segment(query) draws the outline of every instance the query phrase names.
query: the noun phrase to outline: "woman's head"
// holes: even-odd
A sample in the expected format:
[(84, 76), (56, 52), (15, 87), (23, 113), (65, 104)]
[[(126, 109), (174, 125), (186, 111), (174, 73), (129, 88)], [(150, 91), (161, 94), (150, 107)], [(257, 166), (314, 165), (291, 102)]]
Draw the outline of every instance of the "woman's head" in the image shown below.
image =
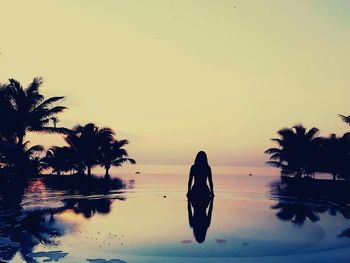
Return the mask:
[(208, 161), (206, 153), (203, 151), (199, 151), (197, 154), (196, 158), (195, 159), (195, 165), (202, 166), (206, 166), (208, 165)]

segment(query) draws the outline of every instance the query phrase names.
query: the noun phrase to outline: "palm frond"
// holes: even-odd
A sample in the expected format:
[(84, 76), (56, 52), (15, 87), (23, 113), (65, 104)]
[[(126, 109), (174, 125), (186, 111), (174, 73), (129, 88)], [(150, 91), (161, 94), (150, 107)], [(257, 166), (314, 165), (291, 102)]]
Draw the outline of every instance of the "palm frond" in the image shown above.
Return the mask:
[(71, 132), (71, 130), (67, 128), (59, 127), (36, 127), (34, 128), (30, 128), (29, 131), (36, 132), (41, 132), (51, 134), (70, 134)]
[(50, 97), (50, 98), (45, 100), (40, 104), (39, 104), (37, 108), (43, 109), (52, 104), (64, 99), (66, 97), (62, 96), (58, 96), (54, 97)]
[(26, 90), (28, 94), (38, 93), (39, 91), (40, 86), (43, 84), (43, 78), (41, 77), (35, 77), (33, 80), (28, 86)]
[(271, 148), (267, 149), (264, 153), (269, 154), (281, 153), (283, 151), (281, 149), (277, 148)]
[(350, 115), (348, 116), (343, 115), (339, 114), (338, 116), (346, 123), (350, 125)]
[(297, 124), (293, 126), (292, 129), (294, 129), (296, 134), (297, 135), (302, 136), (306, 134), (306, 128), (301, 124)]
[(288, 128), (284, 128), (280, 129), (277, 133), (283, 138), (283, 137), (287, 137), (293, 135), (294, 133), (292, 129)]
[(114, 143), (114, 147), (119, 148), (120, 148), (130, 143), (129, 142), (129, 141), (125, 139), (121, 139), (123, 140), (116, 140)]
[(315, 127), (311, 128), (306, 134), (306, 136), (310, 139), (312, 139), (316, 137), (319, 133), (319, 129)]
[(285, 157), (283, 154), (279, 153), (274, 153), (276, 154), (272, 154), (270, 157), (270, 160), (277, 160), (282, 161), (286, 158)]
[(271, 141), (275, 142), (280, 145), (283, 145), (284, 141), (281, 139), (276, 138), (272, 138)]
[(132, 164), (136, 164), (136, 161), (134, 159), (128, 158), (120, 158), (116, 160), (111, 163), (115, 166), (122, 166), (120, 165), (126, 162), (130, 162)]
[(46, 114), (51, 116), (51, 115), (55, 114), (60, 113), (67, 109), (65, 106), (56, 106), (48, 110)]
[(274, 167), (279, 168), (286, 168), (286, 165), (278, 161), (267, 161), (266, 164), (267, 164)]
[(35, 145), (31, 147), (26, 151), (30, 154), (33, 154), (35, 152), (41, 152), (45, 150), (44, 146), (42, 145)]

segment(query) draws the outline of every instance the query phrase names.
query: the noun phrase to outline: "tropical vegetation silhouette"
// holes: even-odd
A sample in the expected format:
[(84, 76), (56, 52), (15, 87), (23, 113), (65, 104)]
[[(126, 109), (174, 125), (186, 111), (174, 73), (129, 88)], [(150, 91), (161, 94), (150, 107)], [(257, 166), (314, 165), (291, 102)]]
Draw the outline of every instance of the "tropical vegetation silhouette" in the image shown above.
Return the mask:
[(264, 152), (271, 155), (270, 159), (267, 163), (270, 165), (281, 168), (281, 174), (291, 174), (297, 177), (301, 177), (304, 175), (309, 175), (314, 173), (313, 154), (315, 151), (318, 129), (314, 128), (308, 130), (301, 125), (297, 125), (290, 128), (285, 128), (278, 131), (279, 138), (271, 139), (278, 144), (279, 148), (270, 148)]
[(75, 161), (76, 167), (72, 167), (72, 169), (76, 168), (79, 173), (84, 172), (87, 168), (87, 174), (91, 176), (91, 170), (94, 166), (99, 165), (103, 166), (106, 171), (106, 176), (109, 176), (109, 169), (113, 166), (119, 166), (125, 162), (129, 162), (135, 165), (136, 161), (128, 157), (128, 152), (122, 147), (128, 143), (127, 139), (119, 141), (115, 138), (115, 132), (111, 129), (106, 127), (100, 128), (93, 123), (89, 123), (84, 126), (77, 126), (64, 138), (69, 147), (70, 153)]
[(63, 106), (54, 106), (52, 105), (63, 100), (63, 96), (45, 98), (40, 92), (40, 87), (43, 83), (43, 79), (39, 77), (34, 79), (25, 89), (16, 79), (10, 79), (8, 85), (2, 85), (0, 92), (1, 102), (1, 110), (4, 121), (1, 122), (0, 127), (1, 136), (14, 138), (18, 145), (23, 145), (24, 139), (28, 131), (29, 132), (56, 133), (66, 133), (68, 129), (54, 126), (50, 126), (50, 123), (57, 123), (58, 119), (57, 115), (67, 108)]
[[(134, 159), (128, 157), (128, 152), (123, 147), (129, 143), (126, 139), (118, 140), (114, 132), (111, 128), (105, 127), (100, 128), (93, 123), (89, 123), (85, 125), (78, 125), (71, 129), (56, 126), (59, 121), (58, 115), (68, 108), (58, 104), (64, 100), (64, 96), (59, 96), (47, 98), (39, 91), (43, 83), (43, 79), (37, 76), (25, 89), (16, 79), (10, 79), (8, 83), (0, 85), (0, 110), (2, 114), (0, 125), (0, 174), (21, 177), (23, 178), (37, 175), (44, 171), (53, 173), (59, 175), (66, 173), (92, 174), (92, 168), (99, 165), (105, 168), (106, 172), (106, 177), (109, 177), (110, 168), (114, 166), (120, 166), (127, 161), (132, 164), (136, 163)], [(45, 152), (44, 146), (39, 145), (31, 146), (29, 141), (24, 140), (28, 132), (51, 133), (62, 134), (67, 144), (65, 147), (53, 146)]]
[[(323, 137), (319, 136), (319, 129), (314, 127), (308, 130), (303, 125), (299, 124), (289, 128), (283, 128), (277, 132), (279, 137), (271, 140), (277, 143), (277, 147), (267, 149), (265, 153), (270, 155), (270, 159), (267, 164), (281, 169), (281, 175), (291, 175), (298, 179), (305, 177), (309, 178), (314, 177), (316, 173), (325, 173), (332, 174), (334, 180), (339, 179), (350, 179), (350, 133), (346, 133), (341, 136), (333, 134), (327, 137)], [(349, 124), (350, 116), (339, 115), (344, 121)]]
[[(117, 178), (110, 178), (109, 173), (110, 168), (114, 166), (120, 166), (126, 162), (135, 164), (135, 160), (129, 157), (125, 147), (129, 142), (124, 139), (117, 139), (115, 133), (111, 128), (105, 127), (100, 128), (95, 124), (78, 125), (71, 129), (58, 126), (59, 120), (58, 115), (66, 110), (65, 106), (59, 105), (65, 100), (63, 96), (45, 98), (40, 89), (43, 83), (43, 78), (36, 78), (25, 88), (16, 80), (10, 79), (8, 83), (0, 85), (0, 109), (1, 115), (0, 130), (0, 260), (10, 261), (17, 253), (27, 262), (38, 262), (30, 256), (37, 245), (53, 246), (57, 245), (57, 238), (64, 235), (67, 230), (62, 223), (57, 223), (57, 215), (68, 210), (74, 213), (82, 215), (86, 218), (90, 218), (97, 214), (106, 214), (110, 212), (112, 203), (115, 199), (124, 200), (122, 189), (126, 187), (123, 181)], [(27, 196), (33, 184), (45, 187), (39, 191), (47, 191), (57, 193), (62, 206), (54, 208), (48, 207), (32, 208), (24, 207), (24, 203), (28, 203)], [(55, 133), (64, 136), (66, 146), (52, 146), (46, 151), (42, 145), (31, 145), (26, 137), (29, 132), (48, 133)], [(107, 175), (103, 178), (92, 176), (92, 168), (98, 165), (104, 167)], [(86, 172), (90, 176), (83, 176)]]

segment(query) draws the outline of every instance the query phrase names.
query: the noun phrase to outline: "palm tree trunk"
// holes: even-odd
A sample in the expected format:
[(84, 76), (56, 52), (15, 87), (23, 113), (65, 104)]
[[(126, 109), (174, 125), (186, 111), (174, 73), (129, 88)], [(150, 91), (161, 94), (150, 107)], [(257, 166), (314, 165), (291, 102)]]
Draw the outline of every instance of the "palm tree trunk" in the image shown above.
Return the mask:
[(105, 175), (108, 176), (109, 176), (109, 173), (110, 167), (106, 167), (105, 170)]
[(24, 134), (19, 134), (18, 137), (18, 145), (22, 147), (23, 146)]
[(110, 174), (109, 173), (110, 167), (106, 166), (108, 167), (105, 167), (105, 179), (110, 179)]

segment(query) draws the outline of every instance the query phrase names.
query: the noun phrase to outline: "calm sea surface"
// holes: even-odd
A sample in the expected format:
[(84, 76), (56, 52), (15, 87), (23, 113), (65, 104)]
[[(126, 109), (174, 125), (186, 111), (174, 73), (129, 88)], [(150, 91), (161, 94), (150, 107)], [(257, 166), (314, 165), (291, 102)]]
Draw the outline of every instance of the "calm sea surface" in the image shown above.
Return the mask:
[(188, 203), (186, 196), (188, 175), (187, 171), (189, 167), (173, 166), (150, 166), (129, 170), (119, 170), (120, 186), (102, 192), (70, 191), (54, 187), (42, 179), (32, 180), (19, 196), (8, 194), (0, 195), (0, 259), (6, 262), (49, 262), (55, 260), (62, 262), (236, 262), (350, 262), (350, 207), (346, 204), (339, 204), (314, 200), (302, 200), (282, 194), (279, 190), (279, 177), (275, 175), (268, 175), (271, 170), (258, 168), (213, 167), (214, 175), (215, 199), (204, 206)]

